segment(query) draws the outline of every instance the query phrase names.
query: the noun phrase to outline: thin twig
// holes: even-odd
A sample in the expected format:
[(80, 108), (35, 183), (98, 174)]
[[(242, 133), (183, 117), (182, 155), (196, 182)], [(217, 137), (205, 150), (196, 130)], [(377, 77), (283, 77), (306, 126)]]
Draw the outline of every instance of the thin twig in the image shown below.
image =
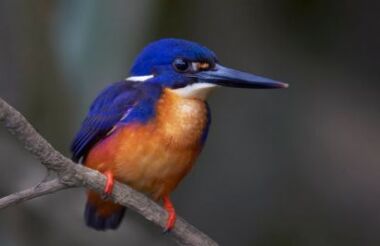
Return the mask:
[(11, 194), (0, 199), (0, 209), (3, 209), (10, 206), (15, 205), (18, 203), (32, 199), (41, 196), (56, 192), (65, 189), (70, 188), (71, 187), (62, 183), (61, 183), (59, 179), (55, 179), (53, 180), (41, 183), (35, 186), (22, 191)]
[[(0, 209), (39, 196), (75, 186), (80, 186), (102, 193), (106, 180), (105, 176), (96, 171), (74, 163), (52, 147), (30, 124), (20, 113), (0, 98), (0, 121), (4, 122), (5, 126), (20, 142), (24, 144), (24, 148), (31, 152), (47, 169), (55, 171), (58, 176), (57, 180), (41, 183), (40, 185), (24, 191), (10, 195), (4, 198), (0, 199)], [(140, 214), (149, 220), (163, 228), (165, 227), (165, 221), (167, 214), (163, 208), (144, 195), (123, 184), (116, 182), (110, 198), (115, 202), (128, 207)], [(215, 241), (191, 225), (181, 218), (177, 218), (175, 226), (171, 233), (176, 241), (179, 245), (218, 245)]]

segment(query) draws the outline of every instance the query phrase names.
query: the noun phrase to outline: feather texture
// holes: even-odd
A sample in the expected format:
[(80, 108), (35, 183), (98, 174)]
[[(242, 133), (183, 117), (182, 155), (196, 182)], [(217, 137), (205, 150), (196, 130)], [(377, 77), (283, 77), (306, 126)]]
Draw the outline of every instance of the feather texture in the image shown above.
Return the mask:
[(102, 91), (92, 104), (88, 113), (82, 124), (80, 129), (71, 145), (72, 159), (77, 162), (83, 157), (85, 157), (87, 153), (98, 141), (102, 139), (120, 122), (126, 123), (135, 121), (140, 122), (146, 121), (154, 115), (154, 100), (159, 97), (161, 89), (158, 85), (141, 83), (130, 81), (121, 81), (111, 85)]

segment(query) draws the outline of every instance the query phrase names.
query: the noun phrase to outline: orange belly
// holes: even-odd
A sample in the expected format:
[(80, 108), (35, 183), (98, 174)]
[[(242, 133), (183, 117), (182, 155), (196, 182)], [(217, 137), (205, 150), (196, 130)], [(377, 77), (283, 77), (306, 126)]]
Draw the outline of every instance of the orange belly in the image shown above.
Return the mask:
[(152, 120), (145, 124), (135, 123), (117, 126), (115, 130), (106, 138), (97, 144), (89, 153), (84, 164), (91, 168), (96, 169), (102, 172), (109, 170), (113, 173), (116, 179), (129, 185), (136, 189), (146, 193), (157, 199), (171, 192), (188, 172), (191, 168), (200, 152), (202, 147), (201, 140), (202, 135), (207, 123), (207, 109), (204, 102), (196, 99), (188, 99), (182, 98), (166, 88), (156, 107), (156, 116)]

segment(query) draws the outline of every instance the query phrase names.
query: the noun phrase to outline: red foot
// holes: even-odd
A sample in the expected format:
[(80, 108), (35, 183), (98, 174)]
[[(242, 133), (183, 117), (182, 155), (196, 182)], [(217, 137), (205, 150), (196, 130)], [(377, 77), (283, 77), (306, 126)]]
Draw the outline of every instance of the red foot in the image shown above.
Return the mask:
[(112, 172), (111, 171), (107, 171), (103, 174), (107, 176), (106, 184), (104, 189), (104, 193), (107, 195), (111, 195), (112, 193), (113, 188), (114, 184), (114, 177)]
[(176, 221), (176, 215), (174, 207), (171, 201), (170, 200), (169, 196), (164, 196), (163, 199), (163, 203), (164, 207), (168, 213), (168, 217), (166, 225), (164, 232), (170, 232), (173, 228)]

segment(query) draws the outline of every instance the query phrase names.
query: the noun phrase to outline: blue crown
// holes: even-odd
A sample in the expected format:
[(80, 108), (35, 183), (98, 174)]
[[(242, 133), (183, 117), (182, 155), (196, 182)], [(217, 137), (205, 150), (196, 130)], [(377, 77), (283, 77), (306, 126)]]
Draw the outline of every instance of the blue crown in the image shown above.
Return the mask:
[(166, 38), (168, 39), (163, 39), (153, 42), (144, 48), (142, 52), (138, 56), (135, 61), (131, 69), (130, 74), (133, 76), (137, 76), (148, 75), (153, 74), (155, 69), (160, 69), (160, 68), (171, 64), (176, 58), (181, 57), (191, 61), (202, 61), (211, 63), (215, 63), (217, 59), (215, 53), (207, 48), (197, 43), (185, 40), (172, 38)]

